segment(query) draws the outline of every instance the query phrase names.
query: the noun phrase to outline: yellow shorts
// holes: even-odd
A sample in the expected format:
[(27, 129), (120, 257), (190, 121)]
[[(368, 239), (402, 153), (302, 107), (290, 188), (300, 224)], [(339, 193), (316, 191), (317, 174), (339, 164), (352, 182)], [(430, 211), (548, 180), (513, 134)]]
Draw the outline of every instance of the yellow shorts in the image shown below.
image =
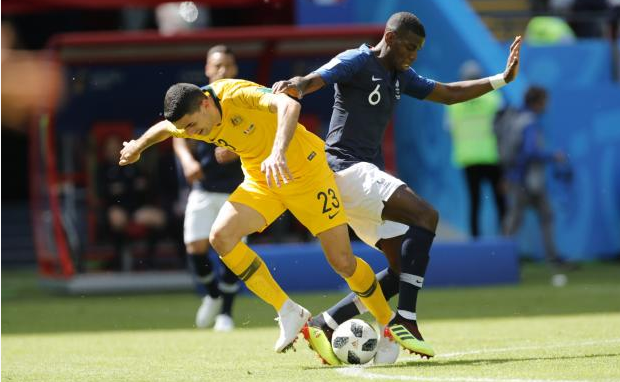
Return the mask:
[(264, 179), (257, 180), (247, 176), (244, 181), (230, 196), (229, 201), (244, 204), (259, 212), (266, 221), (266, 225), (258, 231), (261, 232), (283, 213), (287, 208), (314, 236), (329, 229), (346, 223), (347, 219), (333, 173), (325, 163), (324, 169), (313, 171), (312, 176), (308, 176), (303, 179), (296, 179), (291, 182), (280, 187), (274, 186), (269, 188)]

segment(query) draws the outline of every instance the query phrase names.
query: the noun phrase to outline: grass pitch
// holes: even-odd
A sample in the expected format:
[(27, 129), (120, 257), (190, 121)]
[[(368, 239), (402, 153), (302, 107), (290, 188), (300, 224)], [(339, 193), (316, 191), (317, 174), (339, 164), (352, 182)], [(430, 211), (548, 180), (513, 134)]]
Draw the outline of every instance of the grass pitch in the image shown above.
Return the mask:
[[(72, 297), (51, 295), (39, 290), (32, 272), (2, 272), (2, 381), (133, 381), (361, 381), (365, 380), (455, 382), (620, 381), (620, 266), (616, 264), (587, 265), (569, 276), (569, 284), (562, 288), (551, 288), (547, 272), (540, 266), (524, 266), (522, 285), (508, 287), (453, 289), (427, 289), (421, 295), (418, 309), (422, 331), (439, 355), (432, 360), (422, 360), (402, 352), (396, 365), (375, 367), (324, 367), (300, 338), (296, 351), (277, 355), (272, 349), (278, 333), (272, 309), (254, 298), (242, 295), (235, 304), (237, 330), (231, 333), (218, 333), (208, 330), (196, 330), (191, 327), (199, 299), (191, 294), (174, 294), (92, 297)], [(316, 313), (338, 300), (342, 294), (294, 294), (295, 299)]]

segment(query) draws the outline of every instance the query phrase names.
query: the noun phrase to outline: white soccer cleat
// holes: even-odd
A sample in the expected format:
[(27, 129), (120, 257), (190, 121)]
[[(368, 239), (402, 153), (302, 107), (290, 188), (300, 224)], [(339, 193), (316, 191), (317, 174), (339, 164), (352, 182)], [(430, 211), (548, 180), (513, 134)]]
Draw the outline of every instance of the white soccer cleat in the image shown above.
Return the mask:
[(197, 328), (206, 328), (212, 326), (214, 323), (216, 315), (220, 312), (223, 302), (222, 297), (213, 298), (208, 295), (203, 298), (202, 303), (198, 310), (196, 314), (195, 323)]
[(384, 330), (379, 330), (379, 340), (377, 346), (377, 351), (374, 357), (374, 364), (378, 365), (383, 364), (394, 364), (398, 358), (400, 351), (400, 347), (398, 343), (384, 336)]
[(224, 332), (228, 332), (233, 330), (235, 326), (233, 320), (230, 315), (224, 314), (220, 314), (216, 316), (214, 328), (215, 331)]
[(280, 335), (275, 345), (275, 351), (279, 353), (284, 352), (293, 346), (293, 344), (305, 324), (307, 323), (311, 316), (310, 312), (298, 304), (289, 299), (288, 299), (278, 313), (277, 321), (279, 321)]

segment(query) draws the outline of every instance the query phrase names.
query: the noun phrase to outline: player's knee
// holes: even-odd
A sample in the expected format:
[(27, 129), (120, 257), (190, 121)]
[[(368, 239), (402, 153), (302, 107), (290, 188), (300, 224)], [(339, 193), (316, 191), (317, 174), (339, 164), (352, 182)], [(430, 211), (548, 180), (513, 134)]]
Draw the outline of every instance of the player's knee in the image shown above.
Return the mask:
[(425, 203), (420, 210), (420, 212), (417, 217), (417, 225), (418, 225), (432, 232), (435, 232), (439, 221), (439, 212), (429, 204)]
[(209, 240), (207, 239), (203, 239), (201, 240), (200, 240), (189, 243), (186, 244), (186, 250), (188, 254), (193, 255), (199, 255), (204, 254), (208, 251), (209, 245)]
[(344, 250), (334, 256), (329, 257), (331, 258), (330, 262), (334, 270), (341, 276), (347, 278), (352, 276), (355, 270), (356, 266), (356, 262), (355, 258), (351, 252), (345, 251)]
[(239, 240), (235, 241), (234, 236), (232, 233), (224, 229), (213, 229), (210, 234), (209, 241), (215, 250), (220, 256), (224, 256), (232, 250)]

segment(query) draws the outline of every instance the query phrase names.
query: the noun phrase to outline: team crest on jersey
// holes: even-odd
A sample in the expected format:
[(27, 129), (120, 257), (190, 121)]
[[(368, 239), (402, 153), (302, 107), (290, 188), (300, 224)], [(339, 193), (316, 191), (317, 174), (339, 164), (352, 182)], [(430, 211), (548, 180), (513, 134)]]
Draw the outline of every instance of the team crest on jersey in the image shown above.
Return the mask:
[(241, 124), (243, 122), (243, 118), (242, 117), (238, 115), (235, 115), (231, 117), (231, 124), (232, 122), (233, 126), (237, 126)]
[(398, 100), (400, 100), (400, 93), (399, 80), (397, 79), (395, 83), (395, 98)]
[(250, 126), (242, 132), (244, 133), (242, 134), (248, 135), (252, 133), (252, 131), (253, 133), (255, 128), (254, 124), (250, 124)]

